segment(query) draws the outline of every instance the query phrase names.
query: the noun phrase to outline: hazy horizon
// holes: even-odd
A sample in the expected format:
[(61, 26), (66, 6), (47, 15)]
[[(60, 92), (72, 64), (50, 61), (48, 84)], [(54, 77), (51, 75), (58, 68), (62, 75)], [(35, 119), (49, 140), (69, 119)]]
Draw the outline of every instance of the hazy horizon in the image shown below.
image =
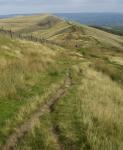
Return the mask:
[(123, 14), (123, 12), (42, 12), (34, 13), (36, 12), (32, 13), (12, 13), (4, 14), (0, 14), (0, 16), (14, 15), (34, 15), (47, 14), (73, 14), (71, 13), (76, 14)]
[(22, 14), (45, 13), (86, 13), (84, 12), (93, 13), (123, 13), (123, 1), (121, 0), (83, 0), (45, 0), (46, 1), (40, 0), (36, 1), (32, 0), (0, 0), (0, 15), (17, 14)]

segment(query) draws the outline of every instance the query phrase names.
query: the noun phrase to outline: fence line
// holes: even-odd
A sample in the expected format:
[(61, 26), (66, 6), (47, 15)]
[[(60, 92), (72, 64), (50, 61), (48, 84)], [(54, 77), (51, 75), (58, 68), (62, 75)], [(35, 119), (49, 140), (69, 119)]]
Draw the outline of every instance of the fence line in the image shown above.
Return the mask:
[(35, 42), (44, 43), (52, 44), (60, 46), (64, 46), (63, 45), (53, 41), (48, 40), (43, 38), (39, 38), (32, 35), (23, 35), (19, 33), (14, 32), (10, 30), (8, 30), (0, 29), (0, 33), (1, 33), (5, 34), (9, 36), (13, 39), (13, 38), (17, 38), (26, 40)]

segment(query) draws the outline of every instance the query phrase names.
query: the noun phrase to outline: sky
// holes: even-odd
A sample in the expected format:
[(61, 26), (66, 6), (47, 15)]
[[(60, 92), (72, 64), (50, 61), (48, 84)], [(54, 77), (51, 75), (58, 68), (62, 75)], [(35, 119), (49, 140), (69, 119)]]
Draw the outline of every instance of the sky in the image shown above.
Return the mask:
[(17, 14), (21, 13), (25, 14), (30, 13), (51, 13), (74, 12), (122, 12), (123, 14), (123, 0), (0, 0), (0, 15), (11, 14)]

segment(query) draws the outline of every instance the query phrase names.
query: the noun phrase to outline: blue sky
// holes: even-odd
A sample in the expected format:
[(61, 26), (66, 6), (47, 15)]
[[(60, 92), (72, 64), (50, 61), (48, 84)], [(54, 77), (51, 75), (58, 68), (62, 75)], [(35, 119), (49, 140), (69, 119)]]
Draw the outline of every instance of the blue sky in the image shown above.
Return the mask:
[(34, 13), (47, 12), (51, 13), (58, 12), (123, 12), (123, 0), (0, 0), (0, 15), (6, 14), (23, 13)]

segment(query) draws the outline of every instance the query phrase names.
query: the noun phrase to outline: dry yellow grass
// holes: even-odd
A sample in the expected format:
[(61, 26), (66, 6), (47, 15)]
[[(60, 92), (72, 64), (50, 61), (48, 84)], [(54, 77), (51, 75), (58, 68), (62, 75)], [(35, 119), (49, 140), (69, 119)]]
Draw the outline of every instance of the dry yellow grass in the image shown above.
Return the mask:
[(58, 74), (57, 72), (65, 69), (61, 67), (56, 63), (62, 53), (63, 49), (56, 46), (51, 46), (47, 44), (43, 45), (38, 43), (30, 42), (24, 40), (12, 39), (4, 35), (0, 35), (0, 91), (0, 145), (4, 141), (6, 137), (13, 129), (18, 123), (22, 122), (26, 118), (25, 114), (29, 115), (38, 108), (40, 102), (42, 104), (44, 99), (51, 93), (60, 85), (60, 81), (64, 78), (64, 74)]
[[(114, 82), (107, 76), (88, 67), (85, 62), (84, 68), (83, 70), (82, 64), (77, 70), (77, 66), (73, 68), (79, 76), (78, 82), (74, 82), (76, 83), (70, 91), (58, 104), (55, 109), (53, 113), (54, 120), (54, 124), (57, 124), (59, 136), (60, 136), (61, 142), (64, 146), (64, 149), (77, 149), (110, 150), (122, 150), (123, 146), (123, 91), (122, 87), (118, 84)], [(82, 67), (82, 74), (78, 72)], [(64, 111), (64, 116), (63, 114)]]
[[(123, 141), (122, 137), (123, 127), (123, 98), (123, 90), (118, 84), (114, 82), (108, 77), (101, 73), (97, 72), (93, 70), (87, 70), (85, 75), (85, 79), (82, 79), (81, 84), (81, 85), (78, 90), (79, 91), (79, 95), (78, 96), (81, 101), (81, 106), (79, 102), (80, 107), (78, 109), (78, 113), (83, 111), (85, 115), (85, 117), (83, 121), (87, 124), (88, 124), (87, 134), (87, 138), (88, 138), (90, 144), (94, 150), (103, 149), (111, 150), (116, 149), (122, 149), (123, 147)], [(102, 136), (103, 137), (105, 138), (103, 140)]]
[(109, 57), (109, 59), (110, 61), (122, 66), (123, 66), (123, 58), (121, 57), (117, 57), (113, 56), (115, 57)]
[(108, 33), (100, 30), (96, 29), (86, 26), (82, 25), (82, 27), (86, 35), (91, 36), (95, 38), (101, 42), (110, 46), (111, 45), (115, 47), (117, 47), (122, 48), (122, 44), (120, 43), (123, 43), (123, 38), (119, 36)]
[[(17, 89), (24, 89), (22, 90), (26, 89), (24, 88), (28, 81), (27, 82), (26, 78), (30, 78), (31, 82), (35, 82), (31, 84), (35, 84), (37, 78), (38, 81), (38, 77), (40, 73), (41, 73), (49, 67), (49, 65), (53, 65), (54, 64), (54, 60), (56, 57), (56, 52), (45, 46), (37, 43), (38, 44), (36, 44), (32, 42), (28, 42), (16, 40), (15, 40), (13, 44), (11, 39), (9, 42), (8, 40), (8, 45), (5, 44), (7, 43), (1, 42), (0, 45), (0, 58), (1, 56), (0, 70), (1, 74), (0, 79), (0, 97), (6, 97), (10, 95), (13, 96), (17, 94), (18, 96)], [(33, 79), (34, 77), (34, 81)]]
[[(28, 133), (19, 143), (16, 148), (21, 149), (28, 147), (30, 147), (33, 149), (48, 148), (46, 149), (50, 150), (52, 145), (55, 150), (55, 145), (53, 142), (53, 138), (51, 129), (53, 125), (56, 127), (59, 138), (59, 143), (63, 146), (65, 150), (71, 149), (72, 150), (77, 149), (84, 150), (82, 149), (103, 150), (122, 150), (123, 146), (123, 134), (122, 136), (123, 128), (123, 90), (121, 86), (113, 81), (107, 76), (100, 72), (98, 72), (89, 67), (90, 62), (85, 60), (84, 62), (76, 65), (73, 65), (72, 70), (72, 75), (74, 84), (69, 91), (57, 104), (54, 108), (54, 110), (51, 114), (47, 114), (42, 117), (40, 122), (37, 127)], [(39, 140), (41, 144), (37, 144)]]
[[(33, 112), (38, 108), (39, 104), (43, 104), (46, 98), (55, 91), (62, 83), (64, 78), (67, 73), (68, 69), (71, 69), (71, 73), (73, 84), (66, 96), (65, 96), (59, 101), (54, 110), (50, 115), (48, 122), (50, 122), (48, 126), (48, 131), (51, 132), (52, 125), (58, 127), (58, 134), (61, 144), (63, 144), (65, 149), (73, 149), (114, 150), (122, 150), (123, 146), (123, 92), (122, 85), (118, 84), (122, 78), (122, 72), (118, 72), (120, 67), (122, 67), (122, 61), (116, 51), (112, 53), (106, 51), (108, 46), (112, 52), (114, 50), (122, 50), (122, 43), (123, 38), (86, 26), (77, 26), (72, 23), (69, 23), (52, 16), (46, 15), (39, 16), (21, 17), (10, 19), (4, 19), (0, 21), (1, 26), (5, 25), (6, 29), (12, 29), (23, 34), (32, 34), (38, 37), (48, 38), (50, 40), (54, 40), (70, 48), (75, 48), (83, 52), (83, 55), (79, 54), (78, 52), (62, 48), (58, 46), (46, 43), (42, 44), (31, 42), (24, 40), (11, 39), (2, 35), (0, 37), (0, 106), (1, 110), (0, 125), (0, 144), (4, 142), (9, 134)], [(25, 137), (26, 141), (33, 145), (33, 143), (31, 135), (33, 135), (33, 140), (38, 142), (38, 139), (43, 139), (42, 144), (46, 145), (49, 141), (43, 138), (43, 134), (40, 132), (38, 136), (36, 136), (35, 129), (30, 132), (30, 136)], [(38, 131), (44, 131), (47, 138), (49, 134), (43, 126), (38, 124)], [(106, 74), (104, 74), (89, 67), (94, 61), (98, 71), (99, 69)], [(50, 140), (53, 141), (52, 133), (50, 133)], [(106, 52), (102, 53), (103, 47)], [(108, 68), (109, 64), (113, 68)], [(26, 19), (28, 23), (24, 23)], [(45, 121), (45, 117), (41, 122)], [(37, 26), (41, 26), (38, 29)], [(113, 81), (118, 81), (117, 83)]]
[(46, 14), (43, 15), (28, 16), (22, 17), (17, 17), (9, 19), (1, 19), (0, 22), (0, 27), (4, 26), (5, 29), (10, 29), (14, 31), (18, 32), (25, 35), (33, 35), (39, 38), (47, 38), (65, 46), (73, 48), (75, 48), (77, 45), (79, 49), (81, 47), (92, 48), (96, 48), (101, 46), (106, 48), (110, 48), (114, 47), (116, 51), (123, 48), (123, 38), (119, 36), (108, 33), (94, 28), (83, 25), (78, 25), (74, 23), (70, 22), (66, 22), (66, 21), (59, 18), (58, 17)]
[(48, 17), (48, 16), (47, 14), (43, 14), (43, 15), (26, 16), (21, 16), (8, 19), (1, 19), (0, 22), (0, 27), (3, 27), (5, 29), (11, 30), (10, 29), (14, 31), (18, 31), (23, 29), (27, 27), (31, 27), (33, 25), (37, 24), (37, 22), (39, 22), (43, 20), (43, 19)]
[(61, 33), (65, 30), (69, 29), (70, 25), (66, 22), (64, 21), (62, 21), (60, 22), (48, 29), (40, 30), (32, 32), (31, 34), (35, 36), (45, 38), (49, 38), (53, 37), (61, 32)]

